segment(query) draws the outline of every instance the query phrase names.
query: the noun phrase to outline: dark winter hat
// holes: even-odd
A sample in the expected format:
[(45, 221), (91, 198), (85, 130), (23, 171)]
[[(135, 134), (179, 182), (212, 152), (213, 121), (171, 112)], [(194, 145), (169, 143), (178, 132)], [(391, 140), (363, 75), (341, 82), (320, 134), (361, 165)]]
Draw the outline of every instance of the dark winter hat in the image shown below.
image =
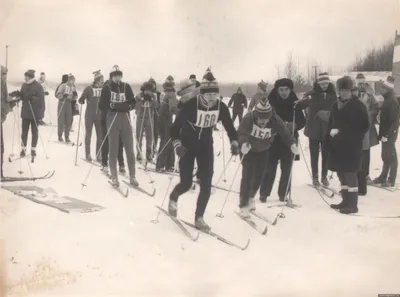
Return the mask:
[(145, 82), (144, 82), (142, 86), (142, 88), (143, 92), (147, 90), (149, 91), (153, 91), (153, 84), (149, 81)]
[(203, 77), (200, 87), (200, 92), (201, 94), (208, 93), (219, 93), (219, 86), (218, 82), (211, 71), (211, 69), (209, 68), (207, 68), (206, 72)]
[(241, 87), (238, 87), (237, 92), (240, 92), (238, 91), (242, 92), (242, 91)]
[(112, 78), (114, 76), (123, 76), (123, 72), (120, 69), (118, 65), (114, 65), (111, 70), (110, 73), (110, 78)]
[(35, 77), (35, 70), (30, 69), (26, 71), (24, 75), (28, 77), (33, 78)]
[(196, 79), (196, 75), (195, 74), (191, 74), (189, 77), (189, 79)]
[(195, 88), (195, 83), (194, 83), (189, 79), (187, 79), (180, 83), (180, 89), (177, 93), (177, 95), (182, 96), (193, 91)]
[(264, 102), (262, 102), (260, 101), (255, 107), (255, 111), (257, 116), (260, 118), (270, 118), (272, 114), (272, 108), (268, 100)]
[(350, 92), (353, 88), (353, 81), (351, 77), (349, 76), (345, 76), (341, 78), (337, 81), (337, 89), (340, 90), (350, 90)]
[(68, 80), (68, 74), (64, 74), (63, 76), (62, 74), (62, 83), (66, 83)]
[(366, 83), (366, 78), (363, 73), (358, 73), (356, 77), (356, 82), (359, 83)]
[(277, 80), (274, 85), (274, 86), (277, 90), (279, 87), (287, 87), (292, 90), (294, 89), (294, 85), (292, 80), (287, 78), (284, 78)]
[(330, 83), (330, 79), (328, 73), (326, 72), (322, 72), (324, 73), (320, 73), (317, 78), (317, 83), (321, 84), (324, 83)]
[(257, 86), (265, 92), (267, 91), (267, 87), (268, 85), (269, 84), (265, 83), (262, 79), (261, 82), (259, 82)]
[(394, 88), (394, 83), (395, 81), (393, 77), (392, 76), (388, 76), (386, 79), (381, 81), (382, 82), (384, 87), (390, 90), (393, 90)]
[(101, 74), (101, 70), (96, 70), (98, 71), (93, 72), (94, 77), (94, 81), (99, 81), (102, 77), (103, 79), (103, 75)]

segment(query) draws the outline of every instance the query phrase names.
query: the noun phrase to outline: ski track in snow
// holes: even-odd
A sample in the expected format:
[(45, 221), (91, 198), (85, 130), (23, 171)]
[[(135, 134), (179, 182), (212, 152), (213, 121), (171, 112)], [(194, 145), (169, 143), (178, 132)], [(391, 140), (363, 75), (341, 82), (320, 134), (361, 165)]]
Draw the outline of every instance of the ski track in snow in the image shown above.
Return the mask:
[[(279, 218), (276, 226), (270, 226), (267, 236), (259, 235), (235, 215), (239, 199), (237, 194), (230, 193), (222, 219), (217, 217), (227, 192), (218, 190), (211, 196), (205, 218), (215, 232), (241, 245), (251, 238), (250, 245), (246, 252), (230, 247), (202, 233), (197, 243), (190, 241), (168, 217), (161, 213), (158, 224), (151, 223), (156, 217), (158, 209), (153, 206), (161, 203), (169, 182), (168, 176), (150, 172), (158, 192), (153, 199), (130, 188), (129, 198), (123, 198), (111, 188), (97, 166), (93, 167), (85, 189), (80, 189), (91, 165), (81, 160), (84, 155), (84, 144), (79, 148), (78, 167), (74, 165), (76, 147), (63, 146), (48, 141), (53, 128), (52, 140), (56, 140), (57, 134), (56, 128), (40, 127), (40, 134), (50, 159), (46, 160), (42, 144), (39, 139), (36, 162), (30, 165), (35, 176), (55, 169), (56, 173), (51, 179), (36, 181), (37, 186), (53, 188), (59, 193), (104, 206), (102, 211), (83, 214), (75, 213), (67, 214), (14, 195), (2, 188), (0, 203), (0, 233), (5, 240), (7, 277), (9, 296), (57, 296), (61, 294), (72, 296), (234, 296), (375, 296), (379, 293), (400, 293), (400, 247), (398, 243), (400, 220), (345, 216), (330, 209), (307, 183), (311, 182), (303, 159), (294, 163), (292, 200), (303, 207), (296, 209), (284, 208), (285, 218)], [(368, 196), (359, 198), (360, 213), (367, 215), (400, 215), (399, 192), (391, 193), (370, 186)], [(10, 163), (6, 160), (11, 152), (14, 114), (10, 113), (4, 125), (5, 151), (4, 171), (6, 175), (18, 176), (19, 162)], [(179, 201), (179, 216), (189, 222), (193, 221), (198, 189), (194, 192), (189, 191)], [(375, 178), (381, 165), (380, 146), (372, 148), (371, 175)], [(281, 209), (268, 207), (258, 202), (256, 209), (272, 221)], [(227, 183), (221, 181), (219, 185), (228, 188), (239, 162), (239, 158), (231, 162), (226, 173)], [(53, 125), (56, 121), (57, 99), (49, 95), (46, 106), (51, 108)], [(151, 189), (147, 175), (141, 170), (136, 170), (137, 178), (141, 186)], [(222, 173), (222, 153), (215, 161), (214, 183)], [(215, 154), (222, 148), (222, 142), (218, 132), (214, 132)], [(79, 118), (75, 116), (71, 140), (76, 141)], [(224, 133), (226, 163), (230, 155), (229, 141)], [(26, 176), (30, 174), (27, 163), (24, 159), (21, 164)], [(232, 188), (239, 190), (240, 172)], [(277, 201), (276, 185), (270, 201)], [(179, 179), (174, 176), (170, 191)], [(338, 189), (338, 180), (334, 179), (331, 184)], [(303, 149), (308, 140), (302, 135)], [(14, 146), (14, 154), (18, 154), (18, 145)], [(338, 199), (326, 199), (330, 204)], [(309, 163), (309, 154), (306, 150), (305, 155)], [(96, 147), (92, 135), (92, 148)], [(83, 143), (84, 131), (80, 137)]]

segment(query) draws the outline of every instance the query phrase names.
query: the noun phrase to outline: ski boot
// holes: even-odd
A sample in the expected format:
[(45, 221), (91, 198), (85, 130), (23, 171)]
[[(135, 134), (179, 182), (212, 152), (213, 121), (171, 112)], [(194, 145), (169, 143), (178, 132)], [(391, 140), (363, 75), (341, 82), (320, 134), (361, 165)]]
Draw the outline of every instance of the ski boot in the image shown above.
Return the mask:
[(155, 168), (156, 172), (161, 173), (165, 172), (165, 169), (163, 168), (156, 168), (156, 170)]
[(249, 206), (245, 206), (241, 208), (239, 214), (240, 217), (244, 219), (250, 218), (251, 217), (250, 214)]
[(324, 177), (322, 177), (321, 182), (323, 186), (328, 187), (330, 186), (328, 185), (330, 185), (328, 180), (326, 176)]
[(285, 202), (285, 196), (280, 196), (279, 199), (279, 201), (284, 202)]
[(267, 202), (267, 198), (269, 197), (266, 196), (260, 196), (260, 198), (259, 199), (261, 203), (266, 203)]
[(101, 169), (102, 173), (106, 174), (107, 176), (109, 173), (109, 171), (108, 166), (102, 166)]
[(174, 167), (170, 167), (166, 169), (166, 172), (172, 172), (170, 173), (174, 172)]
[(124, 166), (120, 166), (119, 169), (119, 173), (123, 175), (126, 174), (126, 171)]
[(372, 182), (372, 180), (370, 176), (367, 176), (366, 179), (367, 185), (370, 185)]
[(386, 180), (383, 180), (379, 177), (375, 178), (374, 180), (372, 180), (371, 184), (375, 185), (384, 184), (386, 183)]
[(341, 189), (343, 190), (340, 191), (342, 197), (342, 201), (340, 203), (336, 204), (332, 204), (329, 206), (333, 209), (341, 209), (346, 207), (347, 205), (347, 196), (348, 192), (349, 191)]
[(135, 177), (130, 177), (130, 184), (134, 187), (138, 187), (139, 185), (139, 184)]
[(118, 188), (119, 188), (120, 185), (118, 179), (116, 177), (112, 177), (114, 178), (111, 178), (111, 183), (113, 187)]
[(381, 186), (385, 188), (394, 187), (395, 187), (395, 182), (388, 181), (381, 184)]
[(36, 148), (32, 148), (31, 151), (31, 155), (32, 157), (36, 157), (37, 156), (36, 152)]
[(88, 162), (92, 162), (92, 158), (90, 154), (86, 154), (86, 159)]
[(59, 143), (60, 142), (64, 142), (63, 138), (60, 136), (58, 138)]
[(24, 148), (23, 147), (20, 153), (20, 157), (22, 158), (26, 156), (26, 149)]
[(69, 137), (66, 137), (65, 143), (66, 142), (67, 143), (71, 143), (71, 139), (70, 141)]
[(203, 218), (204, 217), (197, 217), (199, 218), (195, 219), (195, 225), (198, 230), (199, 228), (199, 230), (207, 233), (211, 230), (210, 226), (206, 224)]
[(312, 183), (314, 187), (318, 187), (321, 186), (320, 181), (319, 183), (318, 177), (313, 177)]
[(177, 202), (170, 200), (168, 206), (168, 213), (173, 217), (177, 217)]
[(256, 209), (255, 201), (254, 197), (253, 197), (249, 199), (249, 209), (250, 213), (251, 211), (255, 211)]

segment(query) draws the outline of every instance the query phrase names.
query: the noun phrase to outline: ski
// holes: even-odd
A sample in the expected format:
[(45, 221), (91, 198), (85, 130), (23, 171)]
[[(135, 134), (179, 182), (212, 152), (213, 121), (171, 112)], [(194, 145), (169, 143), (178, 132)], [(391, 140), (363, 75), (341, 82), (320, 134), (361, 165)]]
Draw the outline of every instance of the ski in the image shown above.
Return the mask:
[(96, 161), (88, 161), (87, 159), (83, 158), (81, 158), (82, 160), (90, 164), (94, 165), (98, 167), (101, 167), (101, 164)]
[(263, 215), (258, 212), (254, 210), (255, 211), (251, 211), (249, 212), (258, 218), (265, 221), (266, 222), (272, 224), (273, 222), (271, 221)]
[(249, 225), (255, 230), (262, 235), (263, 235), (267, 234), (268, 228), (267, 224), (264, 228), (260, 228), (251, 218), (245, 218), (241, 217), (239, 213), (236, 211), (234, 211), (239, 217), (241, 219), (247, 223)]
[[(229, 191), (229, 189), (215, 185), (210, 186), (214, 189), (217, 189), (225, 191)], [(192, 185), (191, 189), (193, 192), (196, 188), (196, 185), (200, 185), (200, 182), (196, 181), (193, 181), (193, 185)], [(238, 194), (240, 194), (240, 192), (235, 190), (231, 190), (230, 192)]]
[(179, 173), (175, 172), (165, 171), (156, 171), (155, 169), (147, 167), (145, 168), (139, 167), (141, 170), (148, 171), (160, 174), (162, 174), (166, 175), (179, 177)]
[(156, 192), (156, 189), (154, 189), (150, 192), (144, 189), (139, 186), (136, 187), (132, 185), (128, 182), (124, 180), (121, 181), (130, 187), (134, 189), (151, 197), (154, 197)]
[(124, 197), (127, 198), (129, 194), (129, 188), (126, 189), (126, 191), (123, 191), (118, 185), (118, 187), (112, 184), (112, 183), (110, 180), (108, 181), (109, 183), (112, 187), (113, 188)]
[(9, 182), (26, 181), (33, 181), (37, 180), (48, 179), (52, 177), (55, 173), (55, 171), (50, 171), (45, 174), (46, 175), (35, 177), (5, 177), (1, 178), (1, 182)]
[(268, 205), (267, 208), (282, 207), (288, 207), (294, 209), (302, 207), (300, 206), (302, 205), (295, 204), (294, 205), (292, 201), (286, 200), (288, 201), (283, 202), (283, 203), (281, 202), (280, 204)]
[(158, 206), (156, 206), (156, 207), (171, 219), (183, 232), (185, 235), (193, 241), (197, 241), (199, 237), (200, 233), (198, 231), (196, 235), (192, 235), (182, 223), (178, 218), (172, 216), (164, 209)]
[[(199, 230), (201, 232), (217, 239), (226, 244), (244, 251), (245, 250), (247, 249), (250, 243), (250, 239), (248, 239), (247, 243), (243, 246), (241, 246), (232, 242), (217, 234), (211, 231), (207, 232)], [(198, 230), (195, 225), (184, 220), (181, 220), (182, 222), (191, 227), (194, 229)]]
[(15, 161), (19, 160), (23, 158), (28, 157), (31, 155), (29, 154), (28, 154), (24, 156), (18, 156), (14, 158), (11, 157), (13, 156), (9, 156), (8, 161), (11, 163)]
[[(75, 142), (71, 142), (67, 143), (68, 142), (52, 141), (55, 143), (62, 144), (68, 146), (72, 146), (72, 147), (76, 145)], [(80, 142), (78, 146), (80, 146), (78, 147), (82, 146), (82, 142)]]
[[(326, 196), (326, 197), (331, 198), (333, 198), (335, 194), (334, 192), (329, 189), (325, 188), (321, 186), (315, 186), (311, 184), (306, 184), (309, 186), (315, 189)], [(331, 193), (328, 192), (331, 191)]]
[(369, 185), (374, 187), (377, 188), (392, 192), (396, 192), (398, 190), (397, 186), (393, 187), (383, 187), (379, 184), (369, 184)]

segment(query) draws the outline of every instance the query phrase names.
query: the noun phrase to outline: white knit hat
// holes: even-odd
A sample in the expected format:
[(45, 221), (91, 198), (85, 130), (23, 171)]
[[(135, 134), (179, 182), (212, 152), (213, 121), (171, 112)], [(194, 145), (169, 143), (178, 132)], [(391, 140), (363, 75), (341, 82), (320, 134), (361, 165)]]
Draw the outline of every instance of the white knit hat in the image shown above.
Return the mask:
[(101, 74), (101, 70), (96, 70), (98, 71), (93, 72), (94, 77), (94, 81), (96, 81), (100, 79), (101, 78), (103, 78), (103, 75)]
[(210, 66), (206, 71), (201, 82), (200, 91), (201, 94), (208, 93), (219, 93), (219, 85), (217, 79), (216, 79), (211, 71)]
[(267, 99), (265, 102), (261, 101), (260, 102), (256, 104), (255, 109), (257, 116), (261, 118), (269, 118), (272, 114), (272, 107)]
[(330, 79), (328, 73), (326, 72), (322, 73), (320, 73), (317, 78), (317, 83), (321, 84), (322, 83), (330, 83)]

